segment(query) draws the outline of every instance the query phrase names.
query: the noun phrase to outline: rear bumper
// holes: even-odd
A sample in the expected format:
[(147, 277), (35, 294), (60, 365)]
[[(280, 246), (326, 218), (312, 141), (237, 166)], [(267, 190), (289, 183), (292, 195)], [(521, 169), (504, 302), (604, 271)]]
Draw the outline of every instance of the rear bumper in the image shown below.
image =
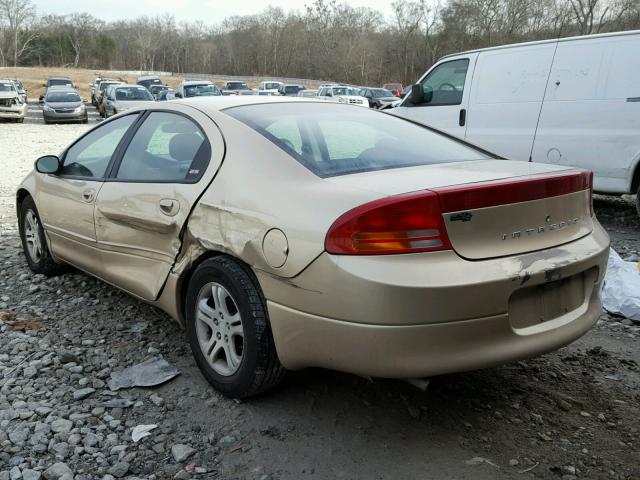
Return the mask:
[[(286, 282), (258, 274), (266, 297), (276, 346), (280, 360), (285, 367), (295, 369), (316, 366), (364, 375), (394, 378), (422, 377), (486, 367), (538, 355), (558, 348), (578, 338), (591, 328), (600, 315), (599, 286), (606, 267), (609, 242), (607, 235), (597, 222), (593, 233), (571, 244), (518, 256), (471, 262), (461, 259), (452, 252), (406, 255), (404, 259), (336, 257), (323, 254), (299, 276)], [(564, 283), (571, 298), (563, 312), (546, 311), (542, 322), (537, 317), (541, 291)], [(561, 302), (555, 295), (548, 303)]]

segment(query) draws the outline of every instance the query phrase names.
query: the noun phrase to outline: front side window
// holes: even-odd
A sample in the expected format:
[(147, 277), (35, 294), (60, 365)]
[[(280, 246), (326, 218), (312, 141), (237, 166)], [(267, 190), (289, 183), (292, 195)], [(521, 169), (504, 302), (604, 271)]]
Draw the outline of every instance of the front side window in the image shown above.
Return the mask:
[(108, 122), (93, 130), (82, 138), (68, 149), (65, 155), (61, 175), (70, 176), (77, 176), (91, 178), (103, 178), (109, 163), (118, 145), (127, 131), (139, 116), (136, 114), (132, 114)]
[(184, 116), (172, 113), (162, 112), (151, 112), (133, 137), (122, 159), (116, 175), (117, 179), (129, 181), (152, 182), (168, 182), (197, 181), (204, 171), (211, 155), (210, 145), (206, 137), (198, 125)]
[(486, 159), (487, 155), (467, 145), (426, 128), (391, 115), (376, 111), (325, 102), (317, 104), (303, 103), (283, 104), (274, 109), (269, 105), (247, 105), (225, 109), (224, 112), (244, 123), (264, 136), (318, 176), (325, 177), (378, 170), (441, 163)]
[[(442, 63), (432, 70), (422, 83), (423, 103), (417, 104), (424, 106), (429, 105), (433, 106), (438, 105), (458, 105), (462, 103), (465, 81), (469, 63), (469, 59), (460, 59)], [(416, 106), (415, 104), (409, 103), (409, 106)]]

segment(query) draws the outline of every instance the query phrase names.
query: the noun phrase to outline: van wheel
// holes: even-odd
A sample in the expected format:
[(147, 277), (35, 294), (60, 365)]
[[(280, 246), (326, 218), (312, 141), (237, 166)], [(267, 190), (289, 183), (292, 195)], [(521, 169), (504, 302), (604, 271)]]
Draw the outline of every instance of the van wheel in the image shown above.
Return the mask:
[(197, 267), (189, 282), (186, 298), (186, 329), (192, 351), (198, 366), (209, 383), (226, 396), (237, 398), (246, 398), (274, 388), (284, 377), (285, 370), (280, 363), (276, 351), (265, 301), (256, 278), (249, 268), (226, 256), (221, 256), (206, 260)]
[(23, 201), (21, 205), (19, 219), (19, 231), (25, 256), (30, 269), (35, 273), (49, 276), (53, 276), (57, 274), (62, 270), (62, 266), (54, 262), (47, 245), (46, 239), (36, 206), (31, 196), (27, 196)]

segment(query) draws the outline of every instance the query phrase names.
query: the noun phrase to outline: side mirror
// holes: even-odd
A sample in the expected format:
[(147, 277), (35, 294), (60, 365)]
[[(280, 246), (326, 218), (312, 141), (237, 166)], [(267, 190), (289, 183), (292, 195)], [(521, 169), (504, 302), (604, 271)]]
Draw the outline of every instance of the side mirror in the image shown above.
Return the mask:
[(37, 172), (45, 174), (55, 174), (60, 170), (61, 164), (60, 160), (57, 156), (53, 155), (47, 155), (37, 159), (35, 163), (35, 168)]
[(183, 95), (179, 92), (175, 92), (174, 95), (177, 98), (183, 98)]
[(420, 84), (414, 84), (411, 88), (409, 95), (409, 100), (412, 104), (417, 105), (430, 102), (432, 98), (433, 94), (432, 90), (428, 88), (424, 90)]

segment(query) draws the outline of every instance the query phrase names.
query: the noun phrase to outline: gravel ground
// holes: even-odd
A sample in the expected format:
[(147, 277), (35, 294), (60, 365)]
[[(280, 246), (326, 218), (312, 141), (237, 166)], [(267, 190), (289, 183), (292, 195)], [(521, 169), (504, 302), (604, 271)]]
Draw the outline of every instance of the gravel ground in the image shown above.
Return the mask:
[[(17, 237), (13, 195), (15, 187), (39, 155), (57, 152), (88, 127), (81, 125), (56, 126), (0, 124), (2, 174), (0, 181), (0, 332), (0, 480), (146, 478), (257, 479), (563, 479), (640, 479), (640, 328), (627, 320), (603, 315), (597, 326), (578, 342), (544, 357), (496, 368), (433, 379), (425, 393), (400, 381), (374, 381), (323, 370), (296, 371), (275, 393), (240, 403), (221, 397), (205, 383), (193, 361), (183, 331), (162, 312), (84, 274), (72, 270), (56, 279), (33, 275), (28, 271)], [(596, 212), (623, 258), (638, 258), (640, 251), (640, 223), (631, 204), (619, 198), (597, 197)], [(112, 373), (160, 354), (182, 372), (162, 387), (111, 391), (105, 386)], [(134, 443), (131, 429), (138, 425), (157, 425), (148, 437)], [(127, 408), (107, 408), (100, 403), (116, 399), (129, 400)]]

